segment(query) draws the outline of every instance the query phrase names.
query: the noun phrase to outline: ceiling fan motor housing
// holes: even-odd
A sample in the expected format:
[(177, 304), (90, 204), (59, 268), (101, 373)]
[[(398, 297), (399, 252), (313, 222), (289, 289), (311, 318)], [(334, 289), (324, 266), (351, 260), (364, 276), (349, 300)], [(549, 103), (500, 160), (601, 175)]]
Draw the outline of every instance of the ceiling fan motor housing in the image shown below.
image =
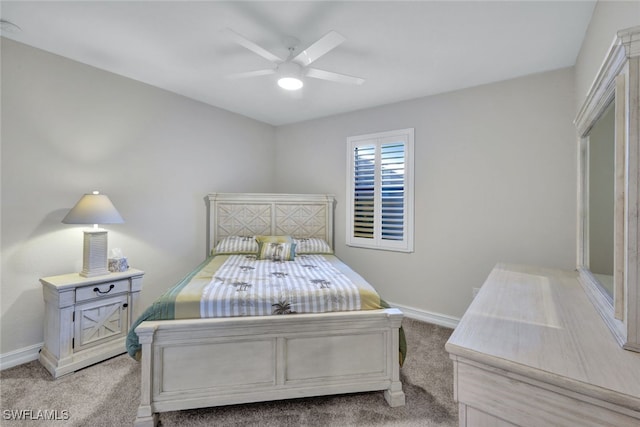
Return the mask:
[(302, 76), (302, 68), (299, 64), (292, 62), (285, 62), (278, 65), (278, 70), (279, 78), (286, 77), (294, 77), (300, 79)]

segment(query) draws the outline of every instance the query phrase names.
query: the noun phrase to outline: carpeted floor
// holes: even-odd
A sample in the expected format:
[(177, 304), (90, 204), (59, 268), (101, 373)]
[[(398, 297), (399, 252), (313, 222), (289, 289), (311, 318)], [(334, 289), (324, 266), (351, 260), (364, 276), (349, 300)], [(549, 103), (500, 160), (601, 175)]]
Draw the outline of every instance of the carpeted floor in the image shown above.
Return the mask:
[[(249, 404), (163, 413), (159, 415), (163, 427), (235, 426), (398, 426), (457, 427), (457, 407), (453, 401), (453, 381), (452, 364), (443, 346), (453, 330), (405, 318), (403, 322), (408, 344), (408, 356), (400, 372), (406, 397), (406, 407), (389, 408), (381, 392), (375, 392)], [(134, 421), (139, 401), (139, 364), (125, 354), (54, 380), (44, 368), (36, 361), (2, 371), (0, 375), (0, 426), (130, 426)], [(12, 411), (31, 410), (34, 418), (40, 410), (57, 411), (58, 418), (69, 418), (55, 421), (33, 420), (12, 420)]]

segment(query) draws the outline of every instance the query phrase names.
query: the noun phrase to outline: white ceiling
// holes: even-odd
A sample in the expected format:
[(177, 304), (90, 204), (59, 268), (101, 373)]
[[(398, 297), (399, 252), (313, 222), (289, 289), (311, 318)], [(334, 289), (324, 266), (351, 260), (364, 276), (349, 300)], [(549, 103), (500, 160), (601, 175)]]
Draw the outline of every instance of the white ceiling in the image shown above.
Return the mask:
[[(0, 16), (20, 27), (3, 26), (2, 35), (8, 38), (274, 125), (286, 124), (454, 90), (574, 65), (596, 1), (376, 1), (247, 2), (241, 1), (98, 1), (2, 1), (0, 5)], [(270, 62), (233, 42), (223, 31), (229, 27), (282, 58), (288, 56), (284, 39), (292, 36), (299, 39), (302, 49), (332, 29), (347, 37), (345, 42), (315, 62), (314, 67), (365, 78), (363, 86), (352, 86), (307, 78), (301, 93), (287, 92), (277, 86), (273, 75), (241, 80), (228, 80), (225, 75), (269, 67)]]

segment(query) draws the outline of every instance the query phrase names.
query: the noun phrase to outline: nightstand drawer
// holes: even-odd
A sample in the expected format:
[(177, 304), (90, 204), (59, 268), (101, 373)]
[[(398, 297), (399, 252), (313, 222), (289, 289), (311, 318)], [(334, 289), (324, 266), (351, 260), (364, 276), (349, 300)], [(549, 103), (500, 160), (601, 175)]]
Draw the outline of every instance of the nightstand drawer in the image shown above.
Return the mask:
[(76, 302), (86, 301), (92, 299), (110, 296), (124, 292), (128, 292), (130, 283), (129, 280), (120, 280), (116, 281), (111, 281), (78, 288), (76, 290)]

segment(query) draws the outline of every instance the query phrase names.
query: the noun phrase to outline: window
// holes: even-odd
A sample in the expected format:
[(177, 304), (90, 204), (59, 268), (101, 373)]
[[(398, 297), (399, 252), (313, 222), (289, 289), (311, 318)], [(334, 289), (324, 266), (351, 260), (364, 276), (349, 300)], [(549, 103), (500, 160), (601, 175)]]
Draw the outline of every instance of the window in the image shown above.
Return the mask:
[(348, 151), (347, 194), (347, 245), (377, 249), (409, 252), (413, 251), (413, 154), (414, 129), (409, 129), (399, 130), (351, 137), (347, 138)]

